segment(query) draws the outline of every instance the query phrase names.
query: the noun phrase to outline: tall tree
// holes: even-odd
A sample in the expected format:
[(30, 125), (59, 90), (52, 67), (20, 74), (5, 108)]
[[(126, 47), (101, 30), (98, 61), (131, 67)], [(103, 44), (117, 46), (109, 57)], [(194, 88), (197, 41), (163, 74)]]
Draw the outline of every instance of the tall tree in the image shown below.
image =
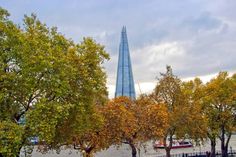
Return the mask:
[(197, 135), (197, 131), (190, 128), (192, 126), (200, 124), (193, 122), (194, 118), (196, 121), (196, 117), (201, 120), (201, 116), (198, 115), (198, 111), (200, 111), (200, 107), (197, 106), (194, 99), (198, 100), (197, 97), (191, 97), (194, 92), (193, 87), (193, 83), (183, 85), (180, 79), (174, 75), (173, 75), (171, 67), (167, 65), (167, 69), (166, 73), (161, 73), (161, 77), (158, 79), (158, 83), (154, 91), (150, 96), (159, 104), (163, 104), (167, 107), (168, 113), (168, 127), (165, 129), (164, 134), (161, 140), (163, 142), (167, 157), (170, 157), (170, 152), (172, 148), (174, 137), (178, 139), (185, 139), (187, 134), (189, 139), (191, 134), (192, 138)]
[[(0, 98), (0, 104), (1, 108), (0, 112), (1, 128), (8, 127), (6, 123), (10, 121), (18, 125), (20, 120), (26, 118), (25, 124), (20, 127), (14, 127), (20, 129), (22, 133), (18, 142), (18, 152), (13, 156), (18, 156), (22, 146), (29, 144), (28, 137), (35, 136), (39, 136), (41, 143), (49, 148), (59, 147), (61, 144), (65, 144), (65, 140), (66, 134), (61, 132), (63, 126), (74, 129), (78, 128), (81, 130), (87, 126), (82, 125), (80, 117), (76, 117), (77, 111), (82, 111), (84, 118), (93, 112), (92, 107), (93, 104), (101, 104), (105, 102), (107, 98), (106, 83), (106, 76), (101, 64), (109, 57), (103, 47), (90, 38), (85, 38), (80, 44), (76, 44), (72, 41), (67, 39), (57, 31), (56, 27), (49, 28), (38, 20), (35, 15), (25, 16), (23, 28), (21, 28), (8, 19), (9, 13), (1, 7), (0, 12)], [(7, 138), (4, 143), (4, 147), (8, 145), (10, 150), (14, 141), (8, 141), (15, 138)], [(1, 155), (8, 156), (8, 154), (4, 154), (0, 151)], [(46, 118), (50, 117), (52, 121)]]
[(235, 118), (236, 108), (236, 93), (235, 74), (231, 77), (229, 77), (227, 72), (220, 72), (217, 77), (213, 79), (209, 82), (206, 85), (205, 89), (206, 95), (204, 103), (205, 103), (205, 108), (207, 113), (206, 115), (208, 119), (209, 125), (208, 124), (209, 130), (209, 138), (211, 139), (212, 143), (215, 142), (216, 136), (217, 135), (221, 141), (221, 145), (222, 157), (227, 157), (228, 155), (228, 145), (233, 131), (235, 131), (235, 126), (236, 122)]

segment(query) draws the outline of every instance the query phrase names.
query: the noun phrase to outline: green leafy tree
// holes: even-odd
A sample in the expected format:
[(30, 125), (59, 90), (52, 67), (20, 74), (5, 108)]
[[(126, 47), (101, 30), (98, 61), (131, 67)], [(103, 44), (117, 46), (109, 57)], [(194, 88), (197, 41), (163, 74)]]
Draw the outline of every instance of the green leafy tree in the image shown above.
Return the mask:
[[(236, 100), (236, 91), (235, 74), (231, 77), (229, 77), (227, 72), (220, 72), (217, 77), (211, 80), (211, 81), (206, 84), (205, 91), (205, 96), (206, 94), (204, 101), (206, 116), (208, 120), (208, 126), (209, 130), (208, 134), (212, 144), (212, 147), (215, 147), (215, 141), (218, 136), (221, 141), (221, 147), (222, 155), (223, 157), (227, 157), (228, 156), (227, 151), (228, 153), (228, 144), (230, 140), (233, 131), (235, 131), (235, 127), (236, 121), (235, 122)], [(214, 149), (216, 148), (211, 148), (213, 149), (212, 156), (214, 156)]]
[[(0, 12), (0, 105), (1, 109), (0, 112), (1, 128), (7, 127), (6, 122), (18, 124), (20, 120), (25, 118), (25, 124), (15, 128), (22, 133), (18, 142), (14, 142), (14, 138), (8, 138), (8, 144), (0, 145), (14, 152), (12, 144), (18, 144), (15, 154), (4, 154), (4, 156), (18, 156), (21, 148), (26, 145), (30, 144), (28, 138), (34, 136), (39, 136), (41, 147), (46, 150), (54, 148), (58, 148), (62, 145), (66, 144), (65, 139), (71, 130), (77, 129), (81, 130), (92, 125), (84, 125), (81, 120), (93, 112), (92, 105), (101, 104), (105, 103), (107, 99), (106, 78), (102, 63), (109, 58), (103, 47), (90, 38), (84, 38), (82, 43), (76, 44), (59, 33), (55, 27), (49, 28), (38, 20), (35, 15), (25, 16), (23, 28), (21, 28), (8, 19), (9, 13), (1, 7)], [(77, 113), (82, 113), (78, 117)], [(2, 156), (4, 151), (0, 151)]]

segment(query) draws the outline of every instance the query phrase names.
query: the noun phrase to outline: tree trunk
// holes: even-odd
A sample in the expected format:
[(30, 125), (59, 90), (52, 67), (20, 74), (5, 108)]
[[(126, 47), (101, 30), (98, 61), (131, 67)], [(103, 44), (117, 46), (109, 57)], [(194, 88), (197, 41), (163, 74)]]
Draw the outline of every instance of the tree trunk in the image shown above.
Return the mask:
[(216, 147), (215, 149), (216, 145), (216, 139), (214, 138), (215, 139), (210, 139), (211, 143), (211, 152), (210, 157), (215, 157), (216, 156), (215, 152), (216, 154)]
[(225, 157), (225, 145), (224, 147), (225, 143), (225, 132), (224, 125), (222, 125), (221, 128), (221, 139), (220, 137), (221, 143), (221, 149), (222, 157)]
[(137, 151), (135, 146), (131, 141), (129, 144), (132, 150), (132, 157), (136, 157), (137, 153)]
[(173, 141), (173, 137), (172, 136), (174, 135), (171, 134), (169, 138), (170, 138), (169, 141), (169, 146), (165, 148), (166, 152), (166, 156), (169, 157), (171, 157), (170, 152), (172, 148)]
[(169, 139), (170, 137), (169, 142), (168, 146), (166, 140), (168, 139), (167, 135), (166, 137), (164, 137), (163, 143), (164, 141), (164, 146), (166, 153), (166, 157), (171, 157), (170, 153), (172, 146), (173, 141), (173, 137), (172, 136), (174, 135), (170, 135)]
[(170, 150), (171, 150), (168, 146), (166, 149), (165, 147), (166, 153), (166, 157), (171, 157)]
[(228, 157), (228, 148), (226, 146), (222, 151), (222, 157)]
[(225, 147), (224, 150), (225, 154), (226, 152), (226, 157), (228, 157), (228, 145), (231, 138), (232, 133), (230, 132), (226, 141)]
[(90, 152), (85, 151), (83, 154), (83, 157), (93, 157), (93, 152), (92, 154), (90, 150)]
[(83, 154), (82, 152), (83, 157), (93, 157), (93, 148), (95, 147), (90, 147), (83, 149)]
[(228, 157), (228, 143), (231, 136), (231, 134), (229, 134), (229, 136), (226, 142), (225, 141), (225, 136), (226, 132), (225, 127), (223, 124), (221, 127), (221, 139), (220, 137), (221, 143), (221, 149), (222, 157)]

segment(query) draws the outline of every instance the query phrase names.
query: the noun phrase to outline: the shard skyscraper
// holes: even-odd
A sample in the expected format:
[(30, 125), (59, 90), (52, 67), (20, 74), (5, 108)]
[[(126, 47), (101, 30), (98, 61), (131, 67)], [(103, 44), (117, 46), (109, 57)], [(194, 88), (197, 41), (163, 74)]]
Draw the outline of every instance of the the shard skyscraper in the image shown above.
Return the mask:
[(126, 31), (126, 27), (123, 27), (122, 30), (121, 35), (121, 39), (119, 47), (119, 55), (117, 72), (116, 89), (115, 93), (115, 97), (124, 96), (126, 96), (134, 100), (136, 97), (134, 85), (133, 75), (132, 70), (131, 60), (129, 51), (128, 40)]

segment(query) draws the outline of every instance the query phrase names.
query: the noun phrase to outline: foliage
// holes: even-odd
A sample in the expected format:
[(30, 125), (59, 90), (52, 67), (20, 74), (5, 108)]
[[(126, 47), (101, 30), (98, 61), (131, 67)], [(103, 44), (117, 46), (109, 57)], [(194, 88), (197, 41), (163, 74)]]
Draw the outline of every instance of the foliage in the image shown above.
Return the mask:
[(137, 116), (138, 121), (138, 125), (140, 128), (140, 132), (141, 136), (140, 136), (143, 141), (144, 142), (145, 142), (151, 139), (156, 140), (164, 136), (165, 132), (165, 131), (169, 126), (168, 127), (169, 116), (167, 108), (164, 104), (158, 104), (150, 99), (147, 95), (143, 95), (136, 101), (136, 105), (134, 108), (136, 118)]
[(0, 151), (3, 156), (11, 157), (15, 157), (19, 152), (21, 147), (18, 147), (21, 145), (22, 141), (23, 131), (23, 127), (16, 124), (10, 121), (1, 121), (0, 124)]
[(187, 83), (183, 83), (179, 78), (173, 75), (171, 67), (167, 65), (167, 69), (166, 73), (161, 73), (161, 78), (158, 79), (158, 83), (154, 91), (150, 96), (157, 103), (165, 105), (168, 111), (168, 118), (167, 127), (164, 131), (163, 136), (160, 138), (163, 143), (166, 151), (166, 155), (169, 157), (173, 142), (173, 138), (176, 137), (177, 139), (192, 138), (196, 140), (199, 139), (203, 139), (205, 136), (204, 123), (205, 125), (204, 119), (201, 114), (198, 113), (201, 111), (200, 101), (201, 97), (201, 87), (200, 89), (201, 84), (200, 80), (191, 81)]
[(112, 134), (113, 143), (119, 144), (123, 142), (126, 142), (127, 139), (132, 139), (135, 134), (136, 130), (138, 129), (137, 120), (135, 117), (134, 113), (129, 110), (129, 108), (133, 105), (134, 105), (132, 101), (128, 98), (124, 97), (120, 97), (115, 99), (114, 99), (111, 101), (105, 106), (104, 105), (103, 111), (106, 122), (105, 123), (106, 127), (110, 129), (110, 131)]
[(104, 149), (107, 149), (111, 144), (110, 139), (111, 141), (111, 138), (109, 132), (110, 131), (109, 128), (106, 128), (104, 122), (104, 118), (101, 112), (101, 108), (99, 106), (98, 108), (94, 108), (94, 110), (93, 114), (88, 115), (84, 121), (83, 122), (87, 124), (91, 124), (91, 126), (90, 127), (86, 127), (86, 128), (82, 133), (81, 131), (77, 132), (76, 131), (71, 134), (73, 145), (72, 145), (74, 149), (80, 150), (82, 152), (83, 156), (90, 157), (92, 157), (95, 152), (100, 151)]
[(221, 148), (223, 156), (227, 156), (228, 144), (231, 137), (232, 132), (236, 130), (235, 126), (236, 122), (235, 117), (236, 105), (235, 100), (236, 102), (236, 91), (235, 74), (231, 77), (229, 77), (227, 72), (220, 72), (217, 77), (213, 79), (209, 82), (206, 85), (205, 90), (204, 105), (205, 115), (208, 120), (208, 137), (214, 142), (217, 137), (219, 137), (221, 141)]
[(202, 113), (203, 109), (202, 102), (203, 97), (204, 99), (204, 85), (200, 79), (198, 78), (193, 79), (195, 80), (191, 80), (187, 82), (183, 82), (182, 85), (182, 91), (184, 96), (186, 100), (186, 108), (185, 108), (189, 114), (187, 114), (186, 119), (186, 126), (184, 132), (188, 134), (189, 138), (193, 139), (197, 144), (201, 144), (199, 142), (204, 141), (204, 140), (207, 136), (207, 120)]
[(233, 77), (231, 78), (229, 77), (227, 72), (221, 72), (216, 78), (211, 80), (206, 86), (206, 94), (207, 94), (204, 100), (205, 100), (205, 108), (209, 111), (213, 113), (208, 115), (210, 116), (216, 114), (217, 122), (219, 122), (219, 125), (225, 125), (226, 129), (230, 132), (234, 131), (234, 128), (232, 124), (234, 124), (234, 119), (236, 107), (236, 102), (235, 104), (236, 96), (236, 86), (235, 81)]
[(65, 120), (68, 118), (69, 114), (69, 109), (72, 106), (68, 105), (67, 106), (54, 102), (49, 103), (46, 105), (42, 102), (34, 105), (34, 109), (29, 111), (27, 115), (27, 120), (26, 127), (30, 128), (30, 135), (33, 137), (38, 137), (39, 139), (39, 143), (40, 145), (47, 144), (52, 147), (54, 146), (55, 147), (63, 143), (63, 141), (60, 141), (60, 137), (59, 135), (63, 133), (60, 129), (63, 125)]
[[(76, 44), (72, 41), (65, 38), (62, 34), (58, 33), (55, 27), (49, 28), (44, 24), (40, 22), (34, 14), (30, 16), (25, 16), (24, 23), (22, 28), (15, 24), (8, 18), (9, 13), (1, 7), (0, 12), (0, 104), (0, 120), (17, 124), (20, 119), (26, 117), (25, 124), (23, 128), (21, 143), (17, 142), (20, 148), (25, 145), (28, 145), (28, 138), (34, 136), (40, 136), (40, 143), (48, 149), (56, 148), (65, 143), (67, 135), (74, 130), (78, 130), (82, 131), (92, 126), (93, 122), (84, 125), (83, 120), (88, 118), (90, 114), (93, 114), (93, 105), (99, 105), (104, 104), (107, 100), (106, 75), (102, 66), (102, 63), (109, 58), (103, 47), (90, 38), (84, 38), (81, 43)], [(62, 134), (61, 130), (65, 131)]]
[(105, 128), (109, 128), (109, 133), (113, 144), (120, 145), (123, 143), (125, 144), (129, 144), (132, 150), (132, 156), (134, 157), (136, 156), (138, 147), (143, 143), (151, 139), (149, 137), (160, 137), (163, 132), (163, 128), (167, 127), (166, 126), (167, 116), (167, 110), (163, 105), (159, 105), (154, 103), (147, 97), (143, 97), (136, 101), (133, 101), (126, 97), (119, 97), (112, 100), (105, 106), (104, 105), (103, 111), (105, 119)]

